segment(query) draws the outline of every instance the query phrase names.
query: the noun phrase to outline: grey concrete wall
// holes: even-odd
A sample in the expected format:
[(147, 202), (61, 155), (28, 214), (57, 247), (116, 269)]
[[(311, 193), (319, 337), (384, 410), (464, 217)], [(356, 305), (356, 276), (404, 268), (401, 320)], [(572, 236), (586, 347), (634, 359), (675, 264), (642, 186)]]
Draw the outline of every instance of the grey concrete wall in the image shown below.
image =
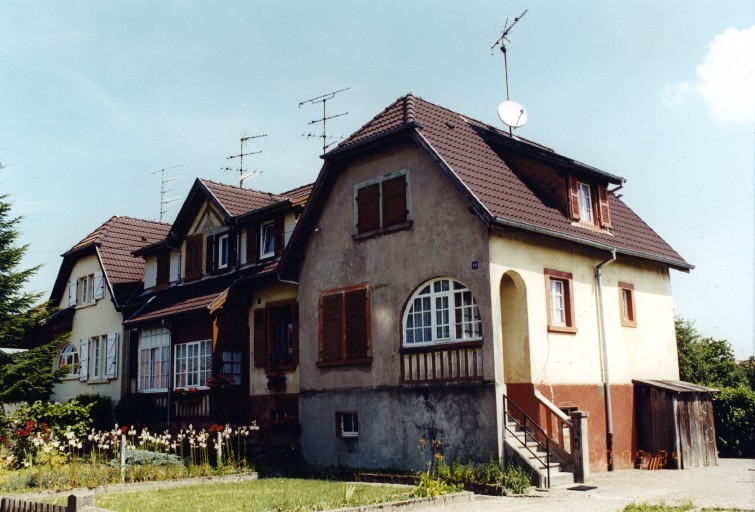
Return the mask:
[[(300, 421), (302, 426), (301, 439), (304, 456), (308, 462), (326, 465), (340, 465), (377, 469), (419, 469), (434, 455), (429, 443), (424, 458), (418, 447), (420, 438), (441, 440), (444, 446), (442, 453), (449, 463), (454, 460), (483, 462), (497, 455), (495, 388), (492, 384), (434, 387), (363, 389), (300, 393)], [(359, 421), (359, 436), (355, 439), (337, 439), (335, 417), (338, 411), (358, 412)]]

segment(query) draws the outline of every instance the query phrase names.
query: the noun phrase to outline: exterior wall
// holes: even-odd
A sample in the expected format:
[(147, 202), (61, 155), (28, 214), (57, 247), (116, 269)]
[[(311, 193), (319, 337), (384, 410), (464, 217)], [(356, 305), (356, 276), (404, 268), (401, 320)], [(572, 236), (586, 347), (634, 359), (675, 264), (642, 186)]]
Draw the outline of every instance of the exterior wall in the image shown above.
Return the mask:
[[(493, 307), (496, 359), (496, 381), (505, 383), (509, 394), (523, 408), (534, 413), (534, 404), (529, 401), (533, 385), (558, 407), (575, 406), (589, 413), (589, 444), (592, 470), (605, 469), (607, 459), (605, 402), (601, 359), (602, 343), (600, 334), (595, 266), (610, 257), (606, 252), (550, 240), (530, 234), (497, 230), (490, 240), (491, 260), (491, 293), (496, 303)], [(607, 344), (608, 367), (611, 381), (614, 441), (614, 463), (631, 467), (634, 438), (634, 417), (631, 379), (679, 379), (674, 326), (674, 314), (667, 266), (620, 256), (616, 262), (603, 266), (603, 302)], [(545, 268), (573, 273), (574, 316), (577, 332), (573, 334), (547, 332), (547, 293), (543, 272)], [(526, 290), (526, 318), (503, 318), (502, 310), (513, 316), (522, 314), (520, 309), (507, 308), (499, 292), (500, 283), (506, 273), (515, 276)], [(623, 327), (620, 320), (619, 280), (634, 284), (636, 327)], [(527, 335), (513, 341), (504, 338), (508, 323), (519, 324)], [(507, 369), (506, 357), (515, 359), (527, 368)]]
[[(118, 350), (117, 379), (94, 381), (92, 377), (91, 366), (93, 354), (90, 349), (90, 363), (89, 380), (85, 382), (81, 382), (78, 375), (65, 378), (53, 388), (52, 401), (64, 402), (80, 394), (100, 394), (110, 396), (114, 404), (118, 402), (121, 396), (121, 389), (120, 378), (122, 371), (122, 355), (123, 339), (122, 316), (114, 307), (108, 287), (105, 285), (105, 295), (92, 304), (77, 305), (73, 319), (72, 330), (68, 340), (74, 344), (80, 353), (80, 339), (114, 332), (118, 334)], [(91, 274), (101, 269), (96, 255), (92, 254), (84, 257), (77, 261), (72, 270), (69, 280)], [(62, 310), (68, 307), (68, 294), (67, 289), (58, 305)], [(53, 364), (57, 364), (57, 356)]]
[[(144, 288), (147, 289), (155, 287), (157, 278), (157, 255), (151, 255), (145, 258)], [(180, 253), (177, 251), (171, 251), (170, 255), (169, 274), (169, 282), (174, 283), (180, 279), (181, 263)]]
[[(428, 158), (414, 146), (397, 144), (378, 155), (361, 158), (341, 172), (306, 248), (306, 258), (300, 270), (300, 347), (302, 444), (306, 458), (318, 462), (330, 461), (335, 440), (333, 411), (342, 410), (348, 398), (360, 415), (358, 448), (342, 460), (345, 465), (404, 467), (415, 458), (418, 435), (429, 430), (465, 437), (469, 458), (484, 451), (487, 458), (489, 442), (495, 446), (495, 434), (467, 425), (465, 415), (448, 414), (438, 409), (432, 412), (432, 402), (413, 402), (407, 397), (428, 392), (428, 387), (401, 387), (401, 362), (402, 316), (407, 300), (422, 283), (434, 277), (448, 276), (467, 286), (475, 297), (482, 317), (484, 381), (493, 382), (494, 376), (490, 291), (487, 272), (488, 238), (487, 229), (477, 216), (470, 213), (464, 199)], [(319, 297), (322, 292), (368, 282), (371, 296), (371, 364), (318, 368)], [(354, 231), (354, 185), (403, 169), (409, 169), (409, 208), (412, 226), (407, 229), (356, 241), (351, 238)], [(439, 404), (458, 399), (468, 409), (490, 421), (489, 410), (494, 410), (493, 393), (479, 389), (473, 393), (453, 383), (433, 392), (433, 400)], [(384, 457), (383, 452), (396, 444), (400, 445)], [(482, 403), (470, 400), (470, 396), (486, 401)]]

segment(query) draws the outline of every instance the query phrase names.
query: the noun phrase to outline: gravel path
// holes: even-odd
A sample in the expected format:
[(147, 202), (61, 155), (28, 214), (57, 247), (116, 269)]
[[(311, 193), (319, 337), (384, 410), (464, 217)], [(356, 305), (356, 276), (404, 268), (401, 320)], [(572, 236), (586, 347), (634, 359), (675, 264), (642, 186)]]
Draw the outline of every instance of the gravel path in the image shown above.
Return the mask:
[(489, 497), (477, 496), (473, 502), (449, 505), (438, 510), (444, 512), (478, 512), (501, 511), (512, 512), (531, 511), (584, 512), (617, 512), (630, 503), (648, 501), (652, 503), (663, 501), (673, 504), (690, 499), (698, 507), (712, 507), (739, 510), (755, 511), (755, 459), (719, 459), (719, 466), (682, 470), (662, 470), (654, 471), (632, 470), (620, 470), (610, 473), (593, 473), (586, 484), (597, 488), (586, 491), (567, 490), (570, 486), (558, 487), (545, 492), (537, 491), (526, 497)]

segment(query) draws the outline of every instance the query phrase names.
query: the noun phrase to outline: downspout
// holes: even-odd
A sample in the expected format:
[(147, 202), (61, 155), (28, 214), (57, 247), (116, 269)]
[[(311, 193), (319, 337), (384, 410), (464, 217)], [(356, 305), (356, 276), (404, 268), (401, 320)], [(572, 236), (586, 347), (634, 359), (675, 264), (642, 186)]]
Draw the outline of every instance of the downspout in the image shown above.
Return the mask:
[(606, 445), (608, 457), (608, 471), (613, 471), (613, 429), (610, 381), (608, 364), (606, 332), (604, 314), (602, 291), (602, 269), (604, 265), (607, 265), (616, 261), (616, 249), (611, 249), (611, 258), (599, 263), (595, 268), (595, 273), (597, 285), (599, 312), (599, 320), (602, 343), (602, 358), (601, 362), (605, 392), (606, 430)]

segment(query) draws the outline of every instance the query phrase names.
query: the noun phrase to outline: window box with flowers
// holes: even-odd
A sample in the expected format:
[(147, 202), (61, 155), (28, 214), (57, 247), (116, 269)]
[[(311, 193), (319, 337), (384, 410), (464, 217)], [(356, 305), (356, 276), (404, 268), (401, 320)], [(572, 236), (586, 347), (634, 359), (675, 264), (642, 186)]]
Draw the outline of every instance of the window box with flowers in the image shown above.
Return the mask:
[(190, 387), (188, 388), (178, 388), (173, 391), (173, 395), (175, 400), (177, 404), (182, 405), (191, 405), (199, 403), (202, 399), (205, 394), (203, 391), (195, 387)]

